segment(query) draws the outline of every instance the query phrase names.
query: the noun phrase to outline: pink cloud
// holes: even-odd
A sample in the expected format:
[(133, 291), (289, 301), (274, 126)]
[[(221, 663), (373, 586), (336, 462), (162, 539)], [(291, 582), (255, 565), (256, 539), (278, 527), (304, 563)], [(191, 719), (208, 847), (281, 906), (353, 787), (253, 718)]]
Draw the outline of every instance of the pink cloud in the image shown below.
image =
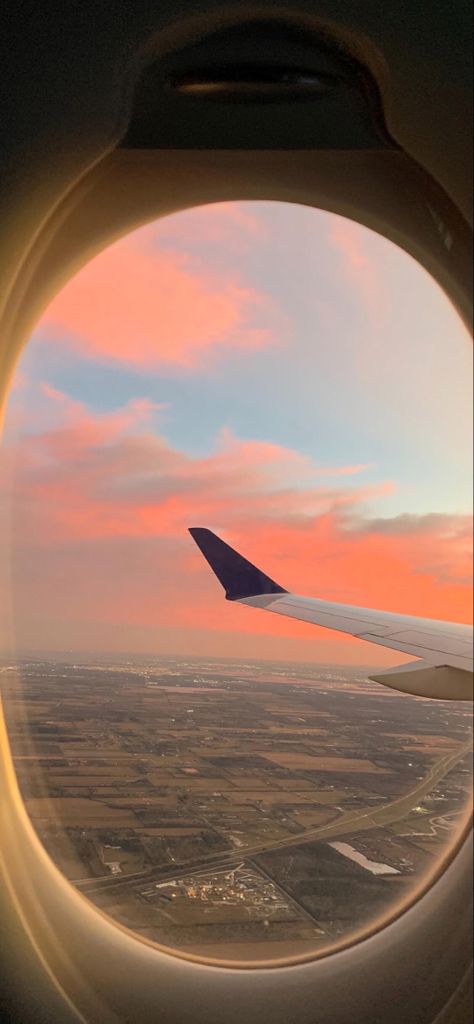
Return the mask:
[(346, 276), (348, 282), (362, 299), (366, 309), (376, 326), (381, 326), (386, 313), (387, 299), (386, 286), (382, 277), (379, 273), (376, 262), (369, 254), (370, 233), (367, 231), (364, 239), (360, 225), (348, 219), (340, 217), (333, 217), (330, 222), (329, 231), (330, 240), (339, 253)]
[(323, 477), (341, 477), (358, 475), (373, 467), (368, 464), (353, 464), (337, 466), (317, 466), (311, 458), (287, 447), (272, 442), (252, 440), (247, 441), (234, 437), (230, 428), (224, 427), (220, 432), (218, 440), (218, 454), (212, 456), (213, 462), (221, 472), (230, 455), (233, 461), (241, 459), (247, 468), (253, 464), (260, 468), (265, 464), (265, 475), (276, 476), (278, 480), (284, 479), (288, 482), (300, 481), (308, 478), (313, 480), (316, 476)]
[(274, 311), (268, 297), (241, 283), (236, 274), (223, 276), (193, 267), (191, 258), (183, 251), (158, 248), (151, 231), (143, 230), (116, 243), (96, 257), (73, 278), (54, 299), (40, 321), (38, 331), (100, 361), (119, 362), (145, 369), (156, 367), (186, 370), (205, 367), (220, 349), (233, 348), (253, 350), (272, 343)]
[(212, 244), (225, 245), (227, 250), (241, 254), (245, 252), (258, 241), (266, 240), (268, 232), (262, 218), (253, 213), (249, 203), (243, 204), (236, 202), (213, 203), (204, 207), (195, 207), (186, 213), (181, 213), (178, 217), (164, 218), (155, 223), (151, 230), (155, 240), (170, 244), (174, 247), (184, 245), (188, 248), (200, 250), (203, 245)]
[[(25, 438), (4, 452), (12, 471), (15, 499), (3, 536), (13, 544), (13, 590), (20, 633), (31, 638), (39, 628), (69, 637), (69, 645), (79, 644), (88, 623), (94, 635), (115, 636), (119, 648), (133, 647), (133, 638), (148, 636), (147, 644), (174, 645), (192, 652), (199, 630), (212, 648), (213, 636), (221, 634), (218, 653), (245, 654), (245, 637), (254, 637), (250, 648), (271, 659), (278, 639), (278, 656), (298, 657), (296, 643), (314, 643), (314, 655), (364, 663), (371, 661), (366, 649), (306, 625), (259, 614), (222, 601), (222, 591), (187, 534), (189, 525), (211, 526), (285, 586), (300, 593), (418, 615), (469, 621), (471, 610), (470, 518), (453, 516), (411, 516), (380, 520), (364, 519), (362, 508), (375, 489), (351, 478), (335, 486), (321, 482), (320, 468), (293, 450), (252, 440), (243, 442), (226, 432), (213, 453), (204, 458), (192, 458), (150, 430), (150, 403), (139, 400), (111, 413), (98, 415), (54, 389), (42, 388), (60, 415), (55, 428)], [(379, 485), (379, 492), (390, 488), (390, 483)]]

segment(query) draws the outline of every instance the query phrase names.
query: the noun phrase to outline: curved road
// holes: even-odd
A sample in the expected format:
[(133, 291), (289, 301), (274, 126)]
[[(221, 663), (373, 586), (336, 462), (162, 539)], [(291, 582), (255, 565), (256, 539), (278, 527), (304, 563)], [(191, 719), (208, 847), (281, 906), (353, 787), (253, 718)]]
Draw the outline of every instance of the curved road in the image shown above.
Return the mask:
[(260, 854), (321, 839), (339, 838), (350, 832), (363, 830), (390, 824), (405, 817), (428, 793), (472, 748), (472, 738), (455, 751), (444, 756), (432, 765), (427, 774), (416, 786), (401, 797), (369, 809), (345, 812), (336, 821), (270, 842), (263, 842), (223, 852), (204, 855), (198, 860), (157, 867), (125, 876), (109, 876), (73, 881), (78, 890), (91, 897), (102, 892), (132, 888), (140, 884), (181, 877), (207, 868), (216, 870)]

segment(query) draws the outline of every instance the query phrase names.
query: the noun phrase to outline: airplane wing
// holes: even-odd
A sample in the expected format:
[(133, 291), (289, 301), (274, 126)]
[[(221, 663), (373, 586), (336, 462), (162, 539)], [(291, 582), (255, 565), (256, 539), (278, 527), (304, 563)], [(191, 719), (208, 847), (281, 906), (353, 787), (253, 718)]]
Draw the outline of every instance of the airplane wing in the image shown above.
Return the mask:
[(204, 528), (190, 528), (190, 533), (225, 590), (225, 595), (228, 600), (340, 631), (360, 639), (411, 655), (421, 660), (376, 673), (369, 678), (398, 690), (415, 695), (444, 700), (473, 700), (473, 626), (389, 613), (356, 606), (339, 604), (293, 594), (287, 591), (209, 530)]

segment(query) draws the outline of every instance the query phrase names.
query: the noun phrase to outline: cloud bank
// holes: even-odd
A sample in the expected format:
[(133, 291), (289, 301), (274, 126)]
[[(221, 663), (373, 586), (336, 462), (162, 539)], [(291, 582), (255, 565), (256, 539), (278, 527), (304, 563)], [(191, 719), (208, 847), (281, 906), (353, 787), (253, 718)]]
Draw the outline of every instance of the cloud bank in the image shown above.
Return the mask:
[(258, 655), (273, 657), (275, 637), (279, 638), (278, 656), (296, 657), (299, 643), (306, 658), (311, 644), (316, 660), (322, 651), (341, 661), (369, 661), (366, 647), (312, 627), (229, 605), (186, 532), (190, 524), (212, 527), (287, 588), (303, 594), (430, 617), (469, 621), (471, 609), (471, 522), (469, 516), (411, 515), (373, 519), (367, 515), (366, 504), (373, 496), (391, 492), (394, 483), (367, 484), (365, 466), (323, 467), (290, 448), (257, 440), (242, 440), (223, 430), (210, 454), (196, 458), (168, 443), (164, 430), (153, 426), (163, 411), (145, 398), (135, 399), (110, 413), (99, 413), (46, 384), (41, 395), (49, 401), (55, 418), (42, 430), (25, 434), (3, 449), (3, 480), (14, 499), (3, 503), (3, 536), (12, 549), (11, 574), (13, 601), (22, 643), (34, 647), (40, 624), (62, 644), (81, 647), (104, 636), (104, 648), (114, 643), (126, 651), (146, 642), (148, 649), (199, 652), (207, 637), (206, 651), (246, 656), (245, 638), (259, 637)]

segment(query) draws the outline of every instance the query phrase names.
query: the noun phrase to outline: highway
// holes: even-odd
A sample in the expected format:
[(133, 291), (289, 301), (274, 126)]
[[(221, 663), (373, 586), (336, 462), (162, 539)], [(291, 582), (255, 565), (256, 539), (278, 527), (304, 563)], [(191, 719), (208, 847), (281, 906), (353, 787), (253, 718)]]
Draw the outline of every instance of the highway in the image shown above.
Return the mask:
[(276, 840), (258, 843), (241, 848), (202, 856), (199, 860), (162, 866), (124, 876), (101, 876), (96, 878), (73, 881), (77, 889), (93, 899), (96, 894), (112, 890), (116, 892), (133, 888), (138, 885), (186, 876), (207, 870), (221, 870), (258, 855), (317, 840), (326, 840), (340, 838), (348, 833), (370, 829), (391, 824), (405, 817), (456, 764), (472, 749), (472, 738), (455, 751), (445, 755), (431, 766), (425, 777), (413, 788), (401, 797), (368, 809), (345, 812), (336, 821)]

